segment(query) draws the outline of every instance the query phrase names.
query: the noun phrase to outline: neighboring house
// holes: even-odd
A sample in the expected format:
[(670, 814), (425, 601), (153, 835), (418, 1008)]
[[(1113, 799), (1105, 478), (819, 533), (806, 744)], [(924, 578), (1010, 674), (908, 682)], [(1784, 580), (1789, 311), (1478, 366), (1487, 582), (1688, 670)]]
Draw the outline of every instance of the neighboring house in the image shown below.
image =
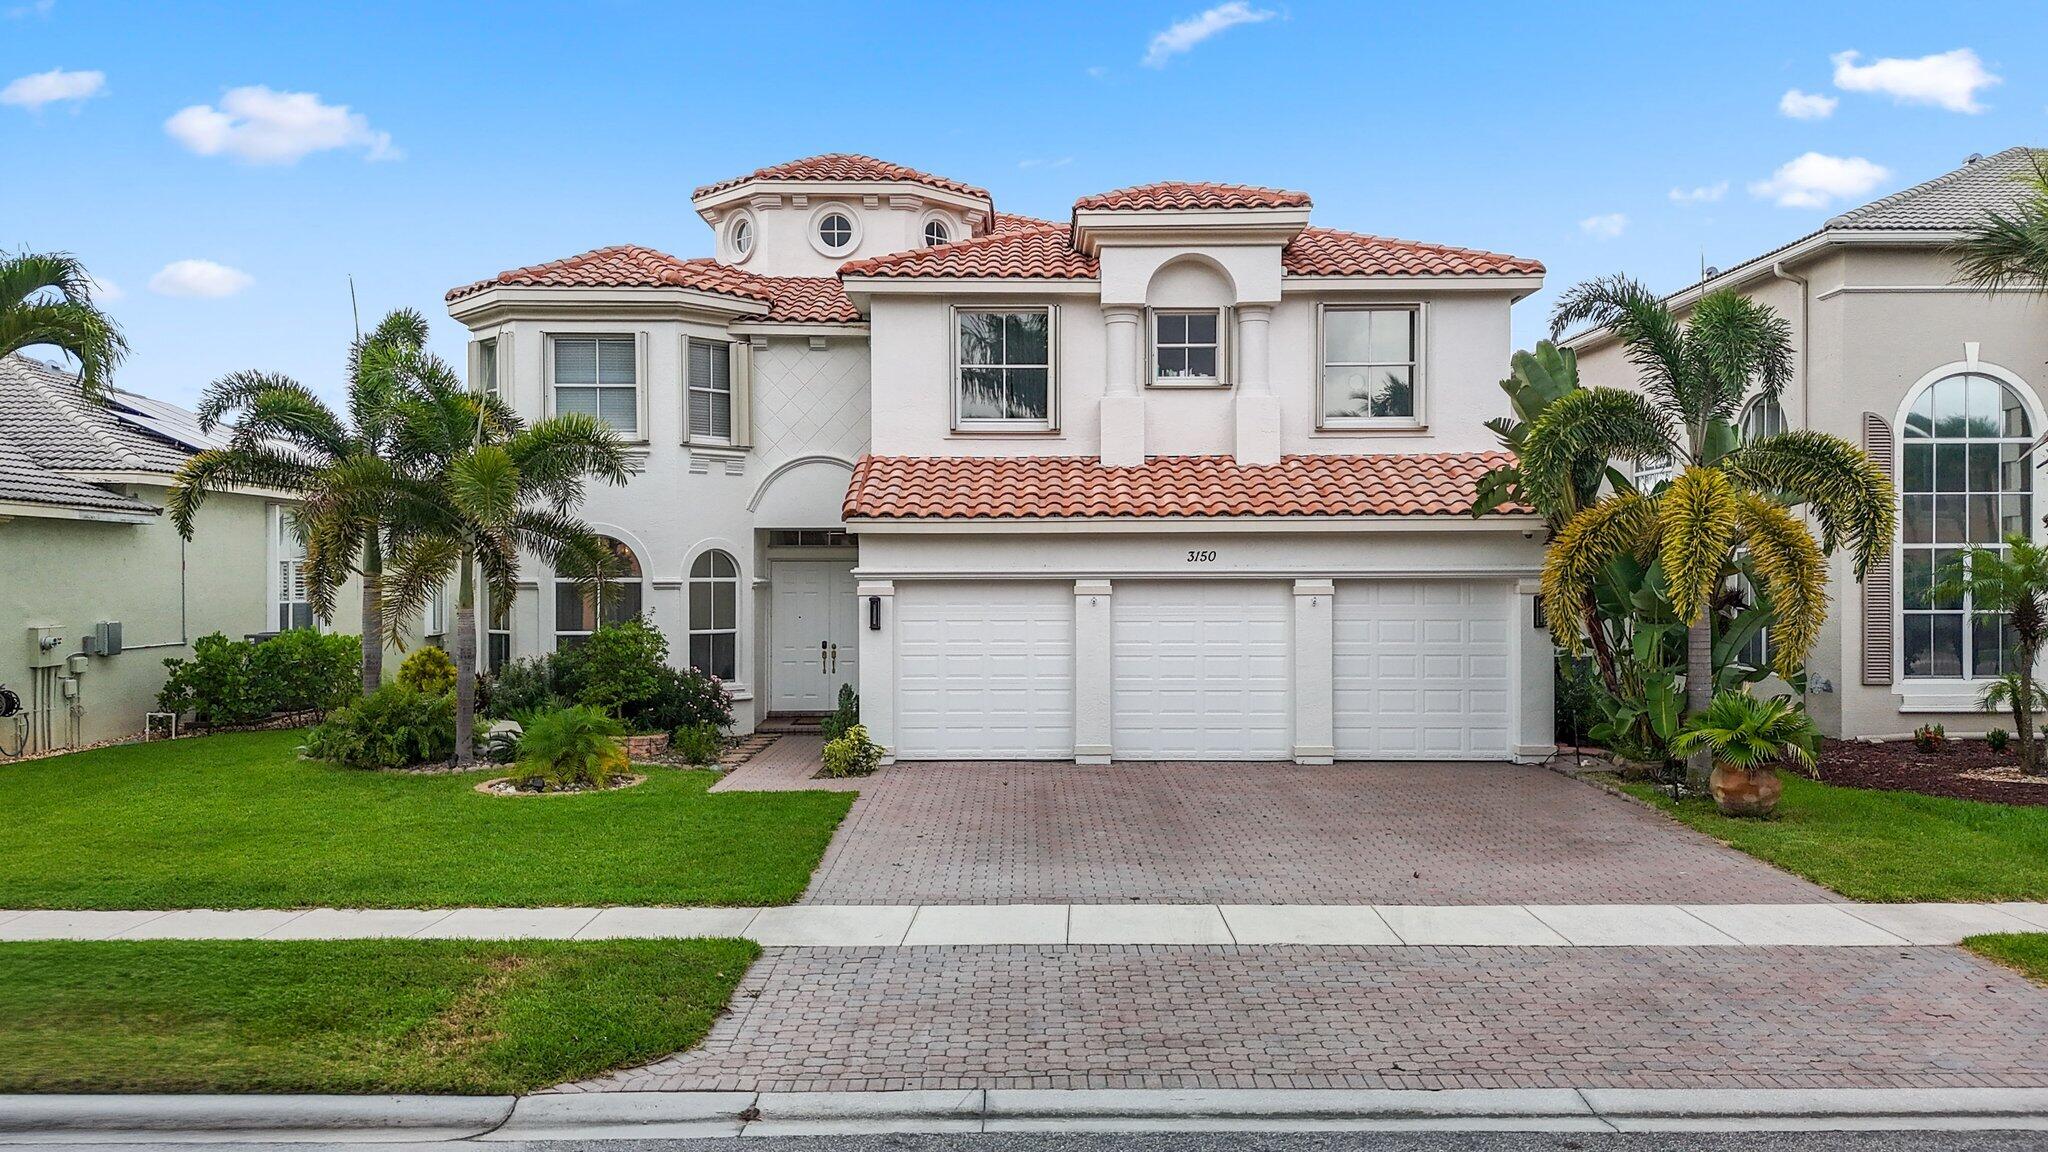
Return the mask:
[[(1901, 490), (1900, 538), (1859, 588), (1844, 555), (1833, 558), (1832, 614), (1809, 663), (1808, 706), (1826, 733), (1842, 736), (1901, 735), (1924, 723), (1943, 723), (1953, 731), (1980, 731), (1997, 723), (1975, 707), (1980, 689), (2006, 666), (2008, 642), (1997, 616), (1976, 611), (1966, 597), (1941, 601), (1930, 594), (1936, 572), (1965, 544), (1992, 546), (2016, 531), (2041, 539), (2044, 487), (2038, 443), (2048, 432), (2048, 302), (2026, 291), (1992, 296), (1957, 283), (1950, 247), (1986, 211), (2016, 204), (2023, 192), (2015, 179), (2048, 152), (2016, 147), (1832, 218), (1814, 233), (1710, 277), (1668, 298), (1680, 315), (1705, 292), (1729, 287), (1770, 306), (1793, 325), (1797, 357), (1794, 378), (1776, 404), (1756, 400), (1741, 416), (1749, 435), (1808, 427), (1861, 443)], [(1630, 387), (1634, 376), (1618, 345), (1604, 331), (1573, 335), (1584, 383)]]
[(0, 682), (20, 698), (27, 719), (0, 719), (0, 757), (33, 751), (141, 733), (165, 674), (163, 659), (189, 655), (191, 639), (217, 630), (236, 637), (310, 622), (311, 614), (292, 560), (298, 553), (279, 504), (256, 496), (220, 495), (202, 508), (194, 543), (184, 543), (161, 508), (173, 474), (193, 452), (216, 443), (189, 412), (118, 390), (103, 404), (84, 399), (72, 374), (19, 354), (0, 358), (0, 619), (13, 633), (0, 639)]
[[(715, 257), (687, 259), (621, 246), (507, 273), (449, 292), (450, 313), (472, 330), (471, 372), (525, 415), (595, 412), (634, 443), (637, 474), (624, 488), (591, 490), (583, 514), (614, 540), (632, 575), (611, 614), (643, 612), (670, 635), (677, 658), (734, 681), (743, 730), (772, 714), (829, 710), (842, 683), (859, 687), (863, 722), (896, 759), (1263, 760), (1540, 758), (1552, 752), (1552, 649), (1534, 606), (1543, 545), (1533, 516), (1469, 516), (1475, 478), (1501, 459), (1481, 420), (1503, 412), (1511, 304), (1541, 286), (1542, 266), (1529, 259), (1315, 228), (1303, 193), (1210, 184), (1161, 184), (1082, 198), (1064, 223), (999, 214), (986, 190), (864, 157), (823, 155), (698, 189), (691, 203), (716, 234)], [(498, 660), (578, 642), (599, 616), (573, 583), (530, 570), (520, 596), (490, 613), (489, 646)]]

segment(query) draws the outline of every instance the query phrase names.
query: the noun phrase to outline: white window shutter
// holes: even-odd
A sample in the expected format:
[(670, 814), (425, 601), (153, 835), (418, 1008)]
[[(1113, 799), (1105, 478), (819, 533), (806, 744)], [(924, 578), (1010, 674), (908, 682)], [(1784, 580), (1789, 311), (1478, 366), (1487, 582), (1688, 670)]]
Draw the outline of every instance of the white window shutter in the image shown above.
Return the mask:
[(469, 342), (467, 350), (467, 379), (473, 392), (481, 392), (485, 391), (481, 377), (482, 353), (482, 340), (473, 338)]
[[(1862, 641), (1861, 680), (1864, 685), (1887, 686), (1894, 682), (1895, 640), (1899, 626), (1895, 610), (1893, 578), (1894, 541), (1886, 541), (1877, 553), (1862, 581)], [(1885, 419), (1867, 411), (1863, 416), (1863, 450), (1887, 480), (1895, 480), (1895, 432)]]
[(731, 444), (738, 447), (752, 447), (751, 388), (753, 369), (753, 348), (748, 340), (739, 340), (730, 345), (730, 365)]
[(679, 336), (679, 353), (682, 433), (681, 442), (687, 446), (694, 438), (692, 412), (694, 398), (691, 391), (692, 377), (692, 341), (686, 334)]

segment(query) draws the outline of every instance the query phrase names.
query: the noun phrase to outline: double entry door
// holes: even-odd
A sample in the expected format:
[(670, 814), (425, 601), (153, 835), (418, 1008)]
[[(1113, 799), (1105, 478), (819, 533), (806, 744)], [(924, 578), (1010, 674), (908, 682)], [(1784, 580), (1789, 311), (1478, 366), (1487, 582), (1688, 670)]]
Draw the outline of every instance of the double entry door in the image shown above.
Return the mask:
[(771, 605), (774, 660), (771, 710), (779, 712), (822, 712), (834, 709), (842, 683), (858, 687), (859, 614), (855, 579), (848, 563), (820, 561), (776, 561), (770, 566)]

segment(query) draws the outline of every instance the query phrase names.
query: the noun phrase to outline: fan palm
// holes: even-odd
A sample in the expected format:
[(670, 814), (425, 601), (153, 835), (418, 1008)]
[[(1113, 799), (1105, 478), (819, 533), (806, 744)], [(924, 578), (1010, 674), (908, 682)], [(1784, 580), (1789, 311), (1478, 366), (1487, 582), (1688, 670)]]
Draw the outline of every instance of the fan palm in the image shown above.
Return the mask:
[[(1587, 321), (1613, 332), (1637, 371), (1642, 392), (1584, 388), (1549, 405), (1528, 431), (1521, 466), (1534, 488), (1556, 489), (1590, 460), (1668, 458), (1683, 467), (1672, 481), (1647, 494), (1623, 485), (1570, 518), (1553, 539), (1543, 578), (1546, 603), (1562, 620), (1584, 619), (1601, 571), (1621, 556), (1659, 565), (1675, 617), (1686, 627), (1686, 712), (1696, 717), (1713, 697), (1714, 600), (1740, 567), (1749, 569), (1771, 607), (1773, 666), (1783, 675), (1795, 674), (1818, 635), (1827, 609), (1825, 554), (1844, 546), (1852, 552), (1858, 580), (1892, 537), (1894, 499), (1889, 479), (1854, 445), (1836, 436), (1800, 430), (1743, 443), (1734, 421), (1751, 395), (1776, 398), (1791, 374), (1791, 328), (1768, 308), (1726, 290), (1702, 296), (1684, 324), (1657, 297), (1635, 281), (1617, 277), (1586, 282), (1566, 292), (1553, 313), (1553, 334)], [(1558, 643), (1575, 655), (1583, 642), (1576, 629), (1560, 629)], [(1820, 530), (1818, 541), (1792, 507), (1802, 505)], [(1694, 777), (1705, 775), (1705, 756), (1693, 764)]]
[(1953, 600), (1967, 593), (1975, 610), (2006, 613), (2014, 642), (2010, 672), (1988, 684), (1979, 702), (1989, 711), (2005, 706), (2013, 715), (2022, 771), (2029, 775), (2048, 774), (2048, 769), (2033, 722), (2033, 711), (2040, 706), (2043, 693), (2036, 683), (2035, 670), (2044, 642), (2048, 642), (2048, 547), (2031, 541), (2023, 533), (2008, 537), (2003, 550), (1969, 547), (1946, 566), (1932, 596)]
[(117, 325), (94, 304), (94, 282), (78, 260), (66, 253), (0, 253), (0, 358), (29, 347), (50, 346), (62, 350), (79, 363), (79, 385), (88, 398), (101, 399), (111, 386), (112, 374), (127, 354), (127, 345)]
[(2022, 197), (2009, 211), (1991, 211), (1967, 230), (1953, 250), (1959, 279), (1995, 292), (2012, 289), (2034, 292), (2048, 291), (2048, 160), (2048, 152), (2033, 152), (2030, 171), (2021, 176)]
[(233, 430), (227, 447), (200, 451), (176, 475), (166, 503), (177, 529), (190, 540), (197, 512), (210, 493), (237, 488), (267, 488), (293, 493), (301, 502), (292, 514), (292, 528), (307, 546), (303, 569), (312, 606), (321, 619), (332, 619), (339, 590), (352, 574), (361, 575), (362, 684), (367, 693), (381, 684), (386, 632), (382, 607), (383, 537), (389, 526), (385, 493), (393, 474), (394, 404), (411, 387), (405, 367), (427, 342), (427, 321), (415, 310), (391, 311), (369, 335), (357, 338), (349, 352), (346, 420), (300, 382), (280, 374), (251, 371), (235, 372), (210, 384), (196, 409), (202, 428), (210, 431), (233, 416)]
[(479, 577), (499, 604), (512, 600), (522, 553), (598, 581), (611, 565), (611, 553), (574, 513), (591, 478), (622, 485), (627, 478), (625, 449), (608, 426), (585, 414), (565, 414), (527, 425), (496, 397), (467, 391), (437, 357), (413, 357), (414, 392), (395, 404), (397, 472), (390, 480), (394, 513), (388, 540), (391, 569), (384, 588), (386, 613), (396, 619), (418, 612), (435, 589), (457, 581), (455, 652), (457, 671), (457, 763), (472, 764), (476, 666), (476, 608)]

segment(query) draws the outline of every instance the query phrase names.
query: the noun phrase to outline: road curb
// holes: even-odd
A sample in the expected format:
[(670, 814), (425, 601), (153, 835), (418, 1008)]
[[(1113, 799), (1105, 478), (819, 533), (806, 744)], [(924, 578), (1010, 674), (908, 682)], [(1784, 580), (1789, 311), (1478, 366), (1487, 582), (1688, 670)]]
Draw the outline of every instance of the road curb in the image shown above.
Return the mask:
[(1539, 1132), (1849, 1130), (2048, 1130), (2048, 1088), (1811, 1089), (1555, 1089), (1333, 1090), (1144, 1089), (1136, 1090), (981, 1089), (883, 1092), (673, 1092), (551, 1093), (523, 1097), (149, 1096), (0, 1096), (0, 1143), (267, 1142), (318, 1139), (334, 1142), (527, 1141), (897, 1133), (1245, 1131), (1524, 1131)]

